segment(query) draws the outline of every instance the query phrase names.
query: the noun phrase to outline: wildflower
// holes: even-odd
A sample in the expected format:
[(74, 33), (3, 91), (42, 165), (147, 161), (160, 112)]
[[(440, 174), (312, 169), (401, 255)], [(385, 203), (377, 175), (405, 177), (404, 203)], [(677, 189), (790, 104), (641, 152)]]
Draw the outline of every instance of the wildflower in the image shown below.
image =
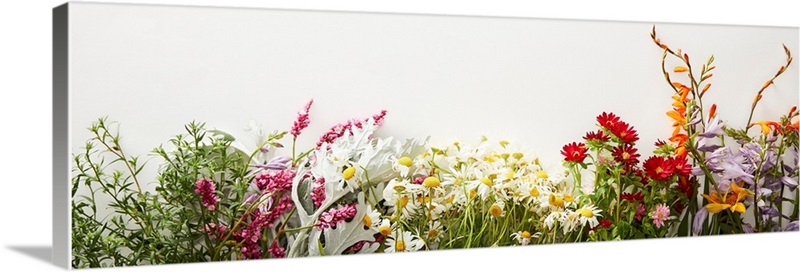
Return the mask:
[(197, 181), (195, 185), (196, 189), (195, 190), (196, 193), (200, 194), (202, 203), (206, 208), (208, 210), (213, 212), (216, 208), (216, 203), (220, 201), (220, 197), (216, 196), (215, 191), (216, 190), (214, 182), (210, 179), (206, 178), (202, 178)]
[(424, 179), (423, 184), (426, 188), (432, 188), (437, 187), (440, 185), (440, 181), (438, 178), (434, 177), (428, 177)]
[(537, 233), (534, 235), (527, 231), (518, 231), (518, 232), (511, 234), (511, 237), (517, 241), (520, 245), (527, 245), (531, 242), (531, 238), (535, 238), (539, 236), (540, 234), (541, 233)]
[(588, 150), (585, 145), (586, 144), (574, 142), (573, 143), (565, 145), (560, 153), (565, 157), (565, 161), (569, 162), (573, 162), (582, 163), (587, 155), (586, 153)]
[(611, 130), (620, 119), (620, 118), (612, 113), (608, 113), (604, 112), (596, 118), (597, 122), (603, 127), (609, 130)]
[(382, 219), (380, 225), (378, 228), (378, 231), (381, 235), (386, 236), (390, 235), (391, 234), (393, 230), (388, 219)]
[(489, 213), (491, 216), (496, 218), (504, 215), (504, 203), (502, 202), (497, 202), (491, 205), (489, 209)]
[(332, 227), (341, 222), (346, 220), (351, 219), (355, 216), (356, 212), (355, 204), (347, 204), (337, 209), (332, 209), (322, 213), (319, 218), (319, 222), (317, 223), (317, 227), (321, 230), (327, 229)]
[(309, 111), (312, 104), (313, 103), (313, 99), (307, 103), (302, 111), (298, 113), (298, 117), (294, 122), (290, 132), (295, 139), (300, 135), (301, 131), (307, 127), (310, 123), (309, 116)]
[(642, 216), (646, 213), (646, 209), (644, 205), (645, 204), (639, 203), (636, 208), (636, 212), (635, 213), (634, 218), (639, 221), (642, 221)]
[(669, 207), (662, 203), (662, 204), (657, 205), (653, 212), (651, 216), (653, 220), (654, 225), (659, 228), (663, 226), (664, 225), (664, 221), (669, 219), (670, 211)]
[(633, 165), (638, 164), (639, 160), (637, 159), (641, 156), (637, 152), (638, 150), (631, 145), (625, 144), (614, 148), (612, 151), (612, 155), (616, 161), (628, 165)]
[(597, 217), (601, 216), (600, 214), (601, 210), (591, 204), (589, 204), (575, 211), (580, 214), (580, 221), (582, 225), (589, 224), (590, 228), (595, 228), (599, 223)]
[(593, 131), (587, 132), (587, 134), (582, 138), (587, 141), (590, 141), (606, 142), (611, 139), (610, 138), (609, 136), (605, 134), (602, 130), (596, 130), (598, 131)]
[(285, 258), (286, 256), (286, 252), (284, 248), (279, 245), (278, 240), (273, 240), (273, 241), (270, 247), (267, 251), (271, 254), (273, 258)]
[(746, 208), (742, 202), (746, 197), (754, 195), (749, 191), (741, 187), (736, 183), (731, 183), (729, 189), (720, 197), (716, 191), (712, 191), (710, 195), (702, 194), (700, 195), (710, 202), (705, 207), (710, 214), (718, 213), (726, 209), (730, 209), (731, 212), (736, 212), (742, 214), (746, 213)]
[(674, 169), (669, 160), (659, 156), (652, 156), (644, 162), (643, 166), (648, 177), (654, 180), (665, 181), (670, 178)]
[(687, 72), (688, 70), (688, 68), (684, 66), (676, 66), (673, 71), (676, 73), (680, 73)]
[(387, 253), (396, 252), (408, 252), (417, 251), (421, 249), (425, 246), (425, 242), (421, 239), (415, 235), (408, 231), (404, 231), (399, 236), (391, 235), (387, 237), (385, 245), (388, 247), (383, 251)]
[(637, 132), (633, 127), (628, 124), (624, 122), (618, 122), (610, 129), (612, 134), (616, 136), (621, 141), (628, 144), (632, 144), (638, 140), (638, 136)]
[(620, 197), (622, 201), (623, 200), (627, 200), (627, 201), (632, 203), (636, 201), (640, 201), (643, 200), (644, 196), (641, 192), (637, 192), (635, 193), (622, 193)]

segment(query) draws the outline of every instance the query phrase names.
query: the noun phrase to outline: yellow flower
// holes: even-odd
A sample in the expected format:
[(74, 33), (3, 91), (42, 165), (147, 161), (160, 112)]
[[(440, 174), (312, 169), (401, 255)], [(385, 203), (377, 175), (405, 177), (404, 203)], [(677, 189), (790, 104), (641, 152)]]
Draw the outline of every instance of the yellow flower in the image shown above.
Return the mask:
[(412, 166), (413, 161), (412, 160), (411, 158), (407, 157), (402, 157), (398, 159), (398, 164), (408, 167)]
[(434, 177), (428, 177), (424, 179), (423, 184), (426, 188), (430, 188), (437, 187), (440, 185), (440, 181), (438, 178)]
[(716, 191), (710, 193), (710, 195), (702, 194), (700, 195), (710, 202), (705, 206), (709, 213), (713, 214), (718, 213), (728, 208), (732, 212), (736, 212), (742, 214), (746, 213), (746, 208), (741, 201), (747, 197), (753, 195), (753, 193), (746, 189), (735, 183), (731, 183), (730, 187), (721, 198)]

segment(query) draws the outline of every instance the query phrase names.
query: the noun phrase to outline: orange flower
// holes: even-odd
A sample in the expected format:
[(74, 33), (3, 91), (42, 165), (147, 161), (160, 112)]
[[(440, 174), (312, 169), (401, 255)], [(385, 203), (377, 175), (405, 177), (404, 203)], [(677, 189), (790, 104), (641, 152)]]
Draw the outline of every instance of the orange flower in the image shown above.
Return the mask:
[(729, 188), (721, 198), (716, 191), (711, 192), (710, 195), (702, 194), (700, 195), (710, 202), (705, 206), (709, 213), (714, 214), (722, 211), (729, 208), (731, 212), (736, 212), (742, 214), (746, 213), (746, 208), (741, 201), (747, 197), (754, 194), (748, 190), (741, 187), (741, 185), (732, 182)]
[(688, 68), (683, 66), (678, 66), (674, 68), (674, 72), (677, 73), (687, 72), (688, 70)]
[(709, 120), (712, 119), (716, 112), (717, 106), (716, 104), (712, 104), (712, 105), (709, 112)]
[(760, 121), (758, 122), (754, 122), (750, 125), (759, 125), (761, 129), (762, 134), (768, 134), (771, 132), (771, 128), (773, 128), (777, 130), (780, 130), (780, 124), (776, 122), (770, 121)]

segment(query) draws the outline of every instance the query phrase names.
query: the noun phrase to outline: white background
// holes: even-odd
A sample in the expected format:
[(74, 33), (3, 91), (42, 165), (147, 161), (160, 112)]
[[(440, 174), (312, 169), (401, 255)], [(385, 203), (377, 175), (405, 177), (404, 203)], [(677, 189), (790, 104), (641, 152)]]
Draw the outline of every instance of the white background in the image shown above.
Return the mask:
[[(39, 268), (52, 268), (48, 264), (20, 254), (15, 248), (50, 244), (50, 212), (50, 9), (60, 3), (52, 0), (33, 4), (3, 4), (2, 25), (2, 89), (5, 96), (2, 101), (4, 155), (2, 161), (4, 177), (2, 247), (3, 260), (13, 259), (15, 265)], [(242, 262), (225, 265), (225, 269), (276, 269), (312, 265), (318, 268), (337, 266), (347, 269), (418, 269), (422, 262), (446, 269), (483, 267), (490, 268), (519, 268), (534, 269), (540, 266), (567, 269), (589, 268), (592, 264), (623, 269), (646, 266), (656, 268), (667, 263), (680, 261), (708, 267), (724, 264), (744, 268), (764, 268), (793, 267), (792, 257), (796, 254), (799, 234), (777, 234), (592, 244), (573, 246), (544, 246), (522, 249), (463, 250), (426, 254), (290, 260), (271, 262)], [(691, 9), (673, 0), (661, 11), (643, 4), (619, 5), (585, 3), (542, 6), (494, 0), (492, 5), (460, 1), (429, 3), (406, 1), (402, 4), (379, 4), (368, 1), (341, 1), (335, 5), (324, 1), (293, 3), (277, 1), (129, 1), (134, 2), (216, 4), (239, 6), (422, 13), (653, 21), (663, 21), (794, 26), (800, 25), (789, 7), (760, 0), (759, 6), (727, 4), (724, 11), (716, 6), (691, 3)], [(780, 48), (768, 46), (780, 41), (762, 37), (752, 37), (752, 32), (740, 31), (750, 45), (759, 51), (734, 54), (742, 45), (716, 43), (708, 37), (727, 38), (725, 28), (713, 27), (706, 33), (686, 33), (687, 26), (665, 25), (659, 28), (663, 38), (699, 57), (715, 52), (719, 66), (712, 99), (726, 99), (724, 92), (754, 91), (782, 60)], [(618, 56), (635, 55), (646, 60), (622, 60), (605, 67), (591, 62), (599, 59), (588, 58), (586, 67), (578, 67), (575, 76), (583, 76), (591, 69), (612, 75), (607, 69), (618, 69), (623, 76), (630, 69), (643, 77), (626, 78), (628, 86), (645, 86), (646, 92), (655, 96), (667, 96), (657, 72), (632, 70), (631, 66), (649, 70), (659, 60), (645, 30), (639, 35), (643, 43), (634, 45), (634, 40), (611, 44), (597, 44), (604, 49), (618, 47)], [(505, 82), (502, 77), (521, 78), (519, 66), (503, 74), (504, 67), (489, 67), (498, 75), (481, 83), (469, 82), (465, 88), (486, 87)], [(638, 127), (660, 127), (642, 124), (643, 120), (663, 119), (662, 110), (639, 114), (632, 111), (639, 106), (632, 106), (623, 115)], [(577, 122), (567, 128), (582, 131), (597, 111), (606, 108), (586, 108), (580, 115), (568, 118)], [(322, 130), (323, 113), (331, 113), (339, 103), (317, 98), (317, 129)], [(216, 121), (230, 130), (238, 129), (258, 112), (245, 110), (252, 115)], [(797, 90), (797, 68), (795, 63), (790, 76), (778, 82), (776, 90)], [(510, 123), (486, 123), (485, 131), (469, 129), (463, 132), (503, 134)], [(596, 87), (576, 78), (572, 81), (560, 80), (563, 85), (551, 86), (556, 90)], [(752, 94), (737, 100), (732, 98), (729, 107), (720, 109), (721, 115), (730, 116), (736, 106), (746, 108)], [(290, 117), (303, 102), (289, 102), (279, 114), (283, 123), (292, 122)], [(387, 123), (406, 128), (401, 108), (392, 108)], [(436, 135), (470, 137), (468, 133), (451, 132), (429, 132), (434, 127), (432, 122), (419, 130)], [(354, 115), (368, 114), (383, 103), (376, 102), (352, 111)], [(195, 264), (185, 268), (207, 271), (219, 269), (221, 264)], [(406, 86), (411, 92), (429, 88), (433, 92), (451, 85)], [(597, 90), (611, 90), (620, 83), (608, 80), (598, 82)], [(123, 121), (123, 127), (133, 133), (146, 125)], [(256, 87), (240, 82), (233, 82), (230, 89), (241, 90)], [(540, 155), (545, 156), (560, 146), (541, 145)], [(460, 75), (485, 71), (465, 64)], [(782, 41), (797, 51), (797, 31), (793, 30), (792, 41)], [(480, 28), (499, 20), (476, 20), (474, 27)], [(653, 131), (643, 137), (646, 142), (666, 133)], [(543, 81), (517, 82), (527, 89)], [(785, 104), (798, 99), (790, 94), (783, 97)], [(602, 102), (610, 107), (621, 107), (624, 103), (609, 103), (610, 99)], [(207, 116), (193, 113), (187, 116), (208, 120)], [(197, 82), (199, 87), (223, 82)], [(396, 85), (384, 82), (367, 82), (391, 87)], [(247, 78), (257, 83), (259, 77), (249, 74)], [(141, 269), (142, 270), (170, 269), (175, 266)], [(502, 112), (483, 112), (495, 116), (503, 116)], [(234, 100), (247, 101), (251, 97), (234, 97)], [(542, 102), (542, 108), (553, 107), (552, 103)], [(504, 63), (516, 60), (510, 56), (502, 59)], [(560, 132), (571, 135), (575, 141), (580, 134)], [(353, 79), (349, 84), (367, 84)], [(600, 23), (623, 27), (628, 24)], [(444, 50), (443, 55), (460, 53)], [(387, 134), (407, 132), (386, 130)], [(481, 32), (482, 37), (497, 33)], [(546, 73), (533, 70), (533, 76)], [(725, 89), (725, 82), (735, 82)], [(418, 114), (429, 109), (415, 109)], [(127, 61), (118, 55), (116, 61)], [(422, 68), (428, 71), (437, 71), (428, 67)], [(635, 105), (641, 101), (627, 101)], [(542, 69), (533, 64), (531, 69)], [(612, 108), (621, 113), (626, 110)], [(511, 130), (511, 134), (524, 134)]]

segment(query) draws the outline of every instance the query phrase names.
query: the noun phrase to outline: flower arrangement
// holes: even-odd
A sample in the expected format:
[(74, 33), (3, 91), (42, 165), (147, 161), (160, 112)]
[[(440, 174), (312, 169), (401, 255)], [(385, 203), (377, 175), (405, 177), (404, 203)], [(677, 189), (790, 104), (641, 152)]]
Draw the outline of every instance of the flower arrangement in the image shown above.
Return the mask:
[[(663, 44), (652, 29), (651, 38), (663, 51), (661, 66), (670, 88), (674, 91), (672, 107), (667, 113), (675, 130), (667, 141), (657, 140), (654, 154), (639, 154), (637, 128), (612, 112), (604, 112), (596, 117), (597, 127), (584, 135), (582, 141), (569, 143), (562, 147), (563, 161), (546, 162), (514, 142), (483, 137), (473, 142), (459, 141), (444, 145), (431, 145), (430, 138), (399, 139), (375, 136), (387, 117), (386, 111), (333, 126), (312, 146), (300, 146), (297, 140), (311, 123), (312, 100), (305, 105), (288, 131), (265, 133), (254, 123), (249, 130), (257, 142), (253, 146), (222, 131), (207, 129), (203, 123), (192, 122), (184, 127), (185, 132), (170, 139), (169, 145), (156, 147), (152, 153), (162, 160), (152, 191), (146, 190), (139, 176), (145, 165), (125, 152), (115, 123), (101, 117), (89, 129), (93, 136), (79, 153), (74, 155), (72, 185), (72, 241), (73, 267), (90, 267), (376, 253), (615, 240), (737, 233), (792, 231), (798, 230), (798, 128), (796, 107), (775, 121), (747, 121), (747, 128), (730, 128), (716, 112), (716, 104), (705, 109), (703, 96), (709, 89), (714, 57), (702, 65), (698, 75), (686, 55)], [(793, 61), (787, 48), (787, 63), (759, 90), (751, 108), (751, 116), (763, 94)], [(665, 61), (672, 55), (681, 63), (669, 73)], [(689, 79), (685, 85), (672, 79), (684, 75)], [(108, 205), (97, 204), (102, 197), (110, 198)]]

